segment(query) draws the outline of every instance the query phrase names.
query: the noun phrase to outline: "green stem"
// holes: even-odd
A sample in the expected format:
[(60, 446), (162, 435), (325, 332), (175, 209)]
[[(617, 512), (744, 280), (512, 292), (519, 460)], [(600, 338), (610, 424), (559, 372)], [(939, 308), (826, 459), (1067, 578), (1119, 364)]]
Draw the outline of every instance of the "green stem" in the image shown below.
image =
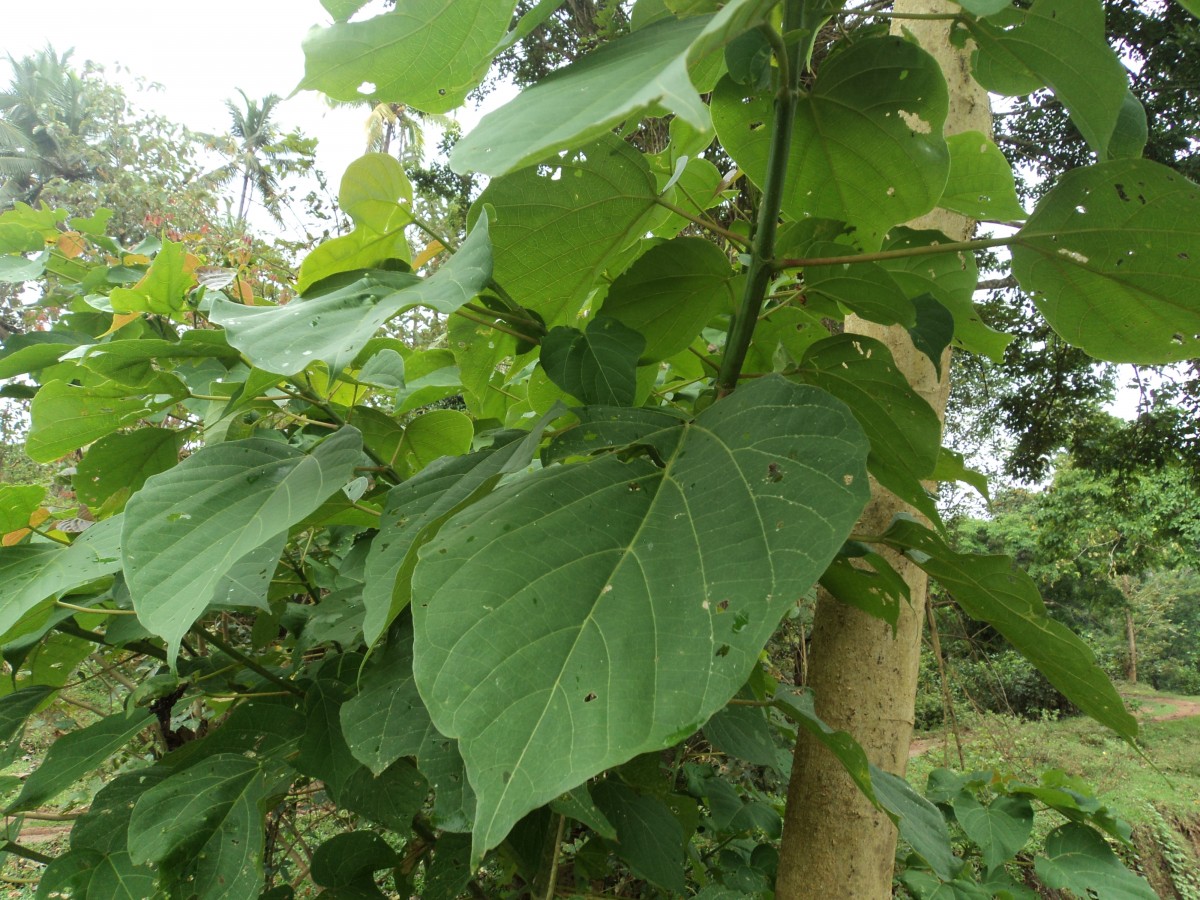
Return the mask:
[(961, 241), (870, 253), (819, 258), (787, 258), (774, 261), (774, 268), (777, 272), (784, 269), (883, 261), (956, 252), (968, 252), (995, 247), (1008, 246), (1019, 242), (1019, 237), (1015, 235), (1007, 237)]
[(920, 20), (955, 21), (963, 18), (960, 14), (950, 13), (908, 13), (885, 11), (863, 11), (847, 10), (843, 14), (853, 16), (905, 20)]
[(493, 321), (489, 321), (485, 318), (473, 315), (460, 308), (453, 313), (466, 319), (512, 336), (520, 340), (535, 344), (540, 344), (540, 339), (527, 335)]
[(168, 659), (165, 651), (145, 641), (134, 641), (118, 645), (109, 643), (103, 636), (87, 630), (79, 626), (71, 617), (58, 623), (54, 626), (56, 630), (68, 635), (92, 642), (107, 648), (119, 648), (132, 653), (148, 656), (165, 663)]
[(45, 865), (53, 862), (53, 858), (32, 849), (19, 844), (13, 841), (7, 841), (0, 845), (0, 850), (31, 861)]
[(304, 691), (295, 684), (275, 674), (260, 664), (200, 625), (194, 625), (192, 630), (228, 656), (236, 660), (272, 683), (292, 694), (298, 696), (304, 696)]
[(471, 303), (465, 303), (462, 308), (488, 317), (497, 318), (517, 326), (530, 326), (534, 330), (545, 332), (544, 326), (539, 322), (520, 313), (509, 311), (501, 312)]
[(697, 225), (704, 228), (717, 235), (744, 248), (749, 246), (749, 242), (743, 237), (731, 231), (703, 216), (690, 213), (684, 209), (659, 197), (654, 201), (659, 205)]
[[(348, 424), (346, 420), (335, 411), (331, 405), (315, 395), (310, 386), (307, 386), (294, 377), (286, 379), (297, 389), (297, 398), (318, 408), (340, 426)], [(381, 474), (393, 484), (397, 484), (405, 479), (384, 459), (368, 446), (364, 444), (363, 449), (366, 454), (380, 469)]]
[[(800, 66), (798, 42), (788, 49), (780, 38), (776, 41), (772, 41), (779, 67), (780, 85), (774, 102), (774, 118), (765, 179), (751, 251), (751, 260), (741, 307), (732, 319), (716, 383), (718, 397), (725, 396), (735, 389), (775, 267), (772, 262), (786, 176), (796, 107), (799, 95), (798, 86), (795, 82)], [(803, 0), (787, 0), (784, 15), (784, 32), (791, 31), (802, 16)]]

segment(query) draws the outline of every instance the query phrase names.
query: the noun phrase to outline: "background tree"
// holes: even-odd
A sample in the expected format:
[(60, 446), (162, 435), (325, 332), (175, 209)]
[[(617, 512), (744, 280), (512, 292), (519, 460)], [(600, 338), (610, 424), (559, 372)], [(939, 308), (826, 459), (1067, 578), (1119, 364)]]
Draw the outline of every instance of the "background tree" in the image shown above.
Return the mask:
[(242, 177), (235, 219), (244, 224), (250, 210), (253, 197), (257, 194), (267, 212), (278, 222), (282, 224), (282, 181), (289, 175), (308, 171), (311, 167), (315, 142), (296, 131), (282, 133), (273, 119), (281, 99), (278, 95), (271, 94), (259, 100), (252, 100), (239, 89), (242, 102), (225, 101), (231, 122), (230, 132), (234, 140), (235, 156), (229, 167), (228, 178)]

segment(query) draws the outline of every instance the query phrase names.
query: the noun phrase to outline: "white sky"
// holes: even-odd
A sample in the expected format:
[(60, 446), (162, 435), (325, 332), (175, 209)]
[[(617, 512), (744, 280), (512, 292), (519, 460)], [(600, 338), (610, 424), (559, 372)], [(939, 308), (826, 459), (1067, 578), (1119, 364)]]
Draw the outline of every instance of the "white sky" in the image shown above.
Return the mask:
[[(275, 92), (286, 99), (303, 77), (304, 61), (301, 43), (310, 26), (332, 21), (317, 0), (207, 0), (203, 4), (133, 6), (87, 0), (57, 0), (49, 7), (12, 0), (0, 0), (0, 57), (29, 55), (51, 43), (59, 53), (74, 47), (72, 61), (78, 68), (88, 59), (104, 66), (109, 79), (129, 87), (128, 79), (117, 68), (161, 85), (163, 90), (133, 95), (134, 103), (204, 132), (225, 133), (230, 117), (223, 104), (241, 88), (253, 100)], [(298, 126), (307, 136), (318, 138), (317, 164), (328, 177), (331, 191), (335, 193), (343, 170), (364, 150), (367, 109), (330, 109), (320, 95), (307, 90), (281, 103), (275, 119), (283, 131)], [(7, 83), (7, 59), (0, 59), (0, 82)]]

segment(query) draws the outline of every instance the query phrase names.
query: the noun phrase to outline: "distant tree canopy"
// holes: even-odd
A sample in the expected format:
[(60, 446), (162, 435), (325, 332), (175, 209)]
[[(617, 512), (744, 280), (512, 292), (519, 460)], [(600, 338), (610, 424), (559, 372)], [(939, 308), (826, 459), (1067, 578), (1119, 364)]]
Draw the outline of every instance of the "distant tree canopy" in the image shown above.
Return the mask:
[[(1145, 371), (1141, 413), (1132, 424), (1115, 420), (1104, 411), (1118, 387), (1118, 370), (1070, 346), (1049, 328), (1028, 297), (1009, 279), (979, 299), (988, 323), (1015, 336), (998, 366), (981, 356), (958, 355), (949, 425), (966, 446), (980, 446), (1001, 430), (1006, 437), (1004, 468), (1008, 476), (1036, 480), (1044, 477), (1055, 454), (1067, 448), (1078, 464), (1106, 471), (1125, 471), (1179, 462), (1200, 473), (1200, 374), (1193, 363)], [(1163, 163), (1193, 179), (1200, 175), (1200, 151), (1193, 136), (1200, 132), (1200, 25), (1181, 5), (1157, 0), (1105, 0), (1109, 38), (1131, 72), (1131, 92), (1144, 107), (1148, 124), (1145, 157)], [(1016, 171), (1018, 192), (1027, 204), (1044, 194), (1066, 170), (1089, 163), (1094, 157), (1060, 101), (1046, 90), (1010, 100), (994, 117), (997, 142)]]

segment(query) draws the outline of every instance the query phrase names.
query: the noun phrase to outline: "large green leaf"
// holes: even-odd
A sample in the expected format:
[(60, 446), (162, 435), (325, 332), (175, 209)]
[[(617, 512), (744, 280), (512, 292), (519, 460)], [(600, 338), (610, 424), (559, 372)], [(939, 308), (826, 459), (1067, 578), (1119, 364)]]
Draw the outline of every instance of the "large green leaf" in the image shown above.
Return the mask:
[(501, 109), (491, 112), (456, 145), (451, 157), (451, 167), (460, 172), (478, 171), (495, 176), (548, 158), (554, 153), (600, 137), (615, 126), (646, 113), (659, 115), (671, 111), (699, 129), (708, 126), (707, 114), (688, 69), (761, 20), (774, 4), (774, 0), (732, 0), (716, 16), (664, 20), (615, 40), (529, 88)]
[[(947, 89), (938, 63), (916, 44), (895, 36), (861, 39), (824, 61), (812, 90), (798, 104), (783, 199), (784, 215), (797, 220), (812, 217), (842, 220), (854, 227), (856, 240), (867, 251), (877, 250), (888, 228), (930, 211), (941, 197), (949, 172), (949, 153), (941, 133), (948, 109)], [(717, 86), (712, 105), (713, 122), (724, 147), (759, 186), (763, 184), (774, 115), (772, 90), (764, 90), (746, 99), (745, 88), (726, 78)]]
[(743, 387), (690, 421), (642, 437), (644, 453), (606, 454), (576, 465), (556, 466), (513, 481), (453, 517), (423, 549), (413, 579), (417, 682), (439, 732), (458, 740), (479, 805), (473, 834), (476, 856), (498, 843), (525, 813), (601, 771), (640, 753), (660, 749), (693, 732), (738, 690), (782, 614), (814, 583), (849, 532), (868, 495), (865, 436), (844, 405), (818, 390), (769, 376)]
[(392, 635), (380, 658), (362, 673), (359, 693), (344, 703), (340, 710), (341, 729), (346, 742), (355, 758), (377, 775), (403, 756), (416, 756), (430, 726), (430, 720), (415, 686), (412, 670), (412, 638), (411, 627)]
[(684, 351), (716, 314), (733, 311), (736, 305), (733, 289), (733, 274), (727, 257), (712, 241), (685, 236), (651, 248), (613, 282), (605, 297), (602, 312), (641, 333), (646, 341), (641, 362), (657, 362)]
[(1033, 580), (1006, 556), (960, 554), (951, 550), (936, 534), (913, 521), (897, 519), (884, 536), (891, 545), (908, 552), (913, 561), (943, 585), (970, 617), (990, 624), (1022, 653), (1052, 684), (1083, 711), (1131, 742), (1137, 738), (1137, 724), (1109, 679), (1099, 667), (1090, 648), (1065, 626), (1049, 617)]
[(1034, 814), (1027, 798), (998, 796), (985, 806), (969, 791), (964, 791), (954, 799), (953, 807), (956, 818), (968, 837), (980, 848), (985, 865), (990, 871), (1015, 856), (1024, 846), (1032, 830)]
[(42, 763), (26, 780), (19, 796), (7, 809), (6, 813), (37, 808), (98, 767), (117, 751), (124, 747), (149, 724), (152, 717), (148, 709), (138, 709), (129, 714), (121, 712), (106, 717), (85, 728), (61, 737), (52, 744)]
[(576, 312), (608, 260), (644, 233), (658, 196), (656, 182), (644, 158), (635, 148), (615, 136), (609, 135), (548, 165), (531, 167), (491, 181), (472, 211), (490, 207), (496, 211), (491, 230), (496, 280), (524, 306), (539, 313), (548, 325), (573, 324)]
[(1037, 0), (1026, 10), (1021, 24), (1006, 27), (988, 22), (966, 20), (977, 48), (971, 59), (976, 80), (991, 92), (1021, 96), (1048, 85), (1071, 113), (1072, 120), (1092, 148), (1104, 159), (1129, 88), (1126, 70), (1106, 39), (1103, 5), (1095, 0)]
[(234, 754), (217, 754), (176, 773), (143, 793), (134, 806), (128, 830), (129, 853), (136, 864), (158, 863), (162, 881), (178, 890), (186, 884), (186, 891), (203, 900), (240, 900), (257, 895), (263, 883), (262, 855), (264, 806), (272, 787), (260, 761)]
[(686, 889), (684, 873), (684, 831), (669, 807), (658, 798), (637, 793), (614, 779), (598, 783), (591, 793), (595, 804), (617, 831), (616, 853), (635, 873), (677, 896), (683, 896)]
[(64, 381), (54, 381), (42, 387), (34, 397), (30, 410), (32, 426), (24, 449), (31, 459), (40, 462), (50, 462), (137, 421), (168, 409), (188, 394), (184, 384), (171, 376), (159, 373), (171, 382), (170, 394), (146, 396), (130, 396), (131, 390), (112, 381), (92, 386), (71, 384)]
[(93, 850), (73, 849), (49, 863), (38, 881), (37, 900), (55, 900), (66, 897), (76, 900), (149, 900), (156, 896), (155, 874), (150, 868), (134, 864), (127, 850), (105, 855)]
[(637, 387), (637, 364), (646, 344), (641, 334), (614, 318), (601, 315), (590, 321), (583, 332), (563, 325), (552, 329), (542, 342), (540, 363), (546, 374), (557, 386), (585, 404), (628, 406), (634, 403)]
[(372, 272), (338, 288), (277, 307), (248, 307), (220, 298), (213, 303), (210, 319), (226, 329), (230, 343), (246, 354), (257, 368), (284, 375), (296, 374), (316, 360), (325, 361), (333, 372), (340, 372), (354, 360), (386, 320), (418, 305), (446, 314), (452, 313), (479, 293), (492, 277), (491, 254), (486, 216), (481, 216), (456, 254), (434, 274), (424, 279), (405, 273)]
[[(978, 269), (972, 252), (959, 252), (928, 255), (916, 255), (887, 260), (880, 263), (917, 307), (920, 315), (921, 296), (927, 294), (951, 312), (954, 320), (954, 337), (958, 345), (972, 352), (982, 354), (997, 362), (1002, 361), (1004, 350), (1013, 337), (986, 326), (973, 301), (973, 295), (978, 282)], [(894, 228), (883, 246), (887, 250), (902, 250), (926, 247), (949, 242), (950, 238), (937, 231)]]
[(93, 525), (76, 538), (69, 547), (54, 545), (22, 545), (0, 549), (0, 581), (4, 586), (3, 602), (0, 606), (0, 635), (7, 633), (29, 612), (45, 600), (117, 572), (120, 568), (120, 536), (123, 517), (118, 516)]
[(1190, 359), (1200, 354), (1200, 262), (1200, 187), (1158, 163), (1143, 160), (1116, 160), (1068, 172), (1039, 204), (1013, 246), (1013, 272), (1024, 289), (1032, 293), (1039, 310), (1063, 339), (1096, 357), (1110, 361), (1152, 364)]
[(882, 485), (935, 521), (939, 518), (936, 507), (921, 482), (931, 477), (938, 459), (941, 440), (941, 425), (937, 415), (897, 368), (887, 347), (875, 339), (853, 334), (841, 334), (816, 343), (807, 350), (798, 373), (804, 380), (828, 391), (850, 406), (871, 442), (871, 453), (868, 459), (869, 470)]
[(41, 685), (19, 689), (0, 697), (0, 743), (6, 744), (22, 730), (25, 722), (32, 713), (55, 692), (53, 687)]
[(211, 602), (224, 577), (238, 561), (314, 511), (329, 495), (350, 480), (362, 457), (360, 433), (346, 427), (323, 441), (309, 455), (282, 443), (256, 438), (204, 447), (175, 468), (150, 478), (128, 504), (122, 539), (125, 577), (140, 620), (151, 632), (167, 639), (173, 656), (182, 637)]
[(399, 0), (395, 9), (361, 22), (339, 22), (327, 28), (312, 29), (304, 40), (305, 76), (298, 88), (319, 91), (335, 99), (345, 101), (399, 102), (430, 113), (446, 112), (460, 106), (470, 91), (482, 80), (492, 60), (493, 50), (508, 28), (515, 3), (510, 0)]
[[(804, 280), (807, 291), (834, 301), (867, 320), (888, 325), (902, 324), (907, 328), (914, 328), (917, 322), (915, 306), (888, 271), (877, 263), (865, 262), (856, 264), (811, 265), (804, 268)], [(806, 253), (807, 257), (838, 256), (846, 254), (847, 246), (833, 242), (818, 242), (809, 247)]]
[(1052, 831), (1046, 838), (1044, 848), (1045, 855), (1035, 858), (1035, 871), (1043, 883), (1051, 888), (1069, 890), (1079, 897), (1095, 897), (1099, 900), (1153, 900), (1159, 895), (1145, 880), (1127, 869), (1099, 833), (1083, 824), (1069, 823)]
[(366, 563), (366, 583), (363, 594), (366, 613), (363, 628), (367, 643), (375, 643), (412, 597), (411, 578), (419, 549), (435, 534), (449, 516), (490, 492), (502, 477), (524, 470), (536, 455), (542, 432), (551, 418), (547, 415), (526, 436), (507, 435), (507, 441), (492, 448), (463, 457), (452, 457), (433, 463), (417, 475), (390, 491), (379, 524), (379, 532), (372, 544)]
[(143, 486), (147, 478), (173, 467), (178, 461), (180, 448), (184, 435), (179, 430), (151, 427), (143, 427), (127, 434), (114, 434), (103, 438), (91, 446), (77, 466), (72, 482), (77, 498), (95, 508), (113, 495), (124, 489), (133, 494)]
[(946, 141), (950, 154), (950, 170), (944, 193), (938, 202), (939, 206), (975, 219), (1004, 222), (1024, 219), (1026, 214), (1017, 197), (1012, 169), (999, 148), (984, 134), (974, 131), (947, 136)]
[(302, 772), (322, 780), (336, 803), (393, 830), (403, 832), (410, 828), (413, 815), (418, 812), (427, 796), (429, 785), (412, 764), (404, 759), (397, 760), (376, 775), (355, 758), (341, 727), (341, 709), (354, 693), (354, 685), (346, 680), (355, 676), (356, 666), (344, 665), (338, 675), (326, 675), (325, 671), (313, 683), (306, 698), (307, 727), (300, 741), (300, 751), (295, 764)]

